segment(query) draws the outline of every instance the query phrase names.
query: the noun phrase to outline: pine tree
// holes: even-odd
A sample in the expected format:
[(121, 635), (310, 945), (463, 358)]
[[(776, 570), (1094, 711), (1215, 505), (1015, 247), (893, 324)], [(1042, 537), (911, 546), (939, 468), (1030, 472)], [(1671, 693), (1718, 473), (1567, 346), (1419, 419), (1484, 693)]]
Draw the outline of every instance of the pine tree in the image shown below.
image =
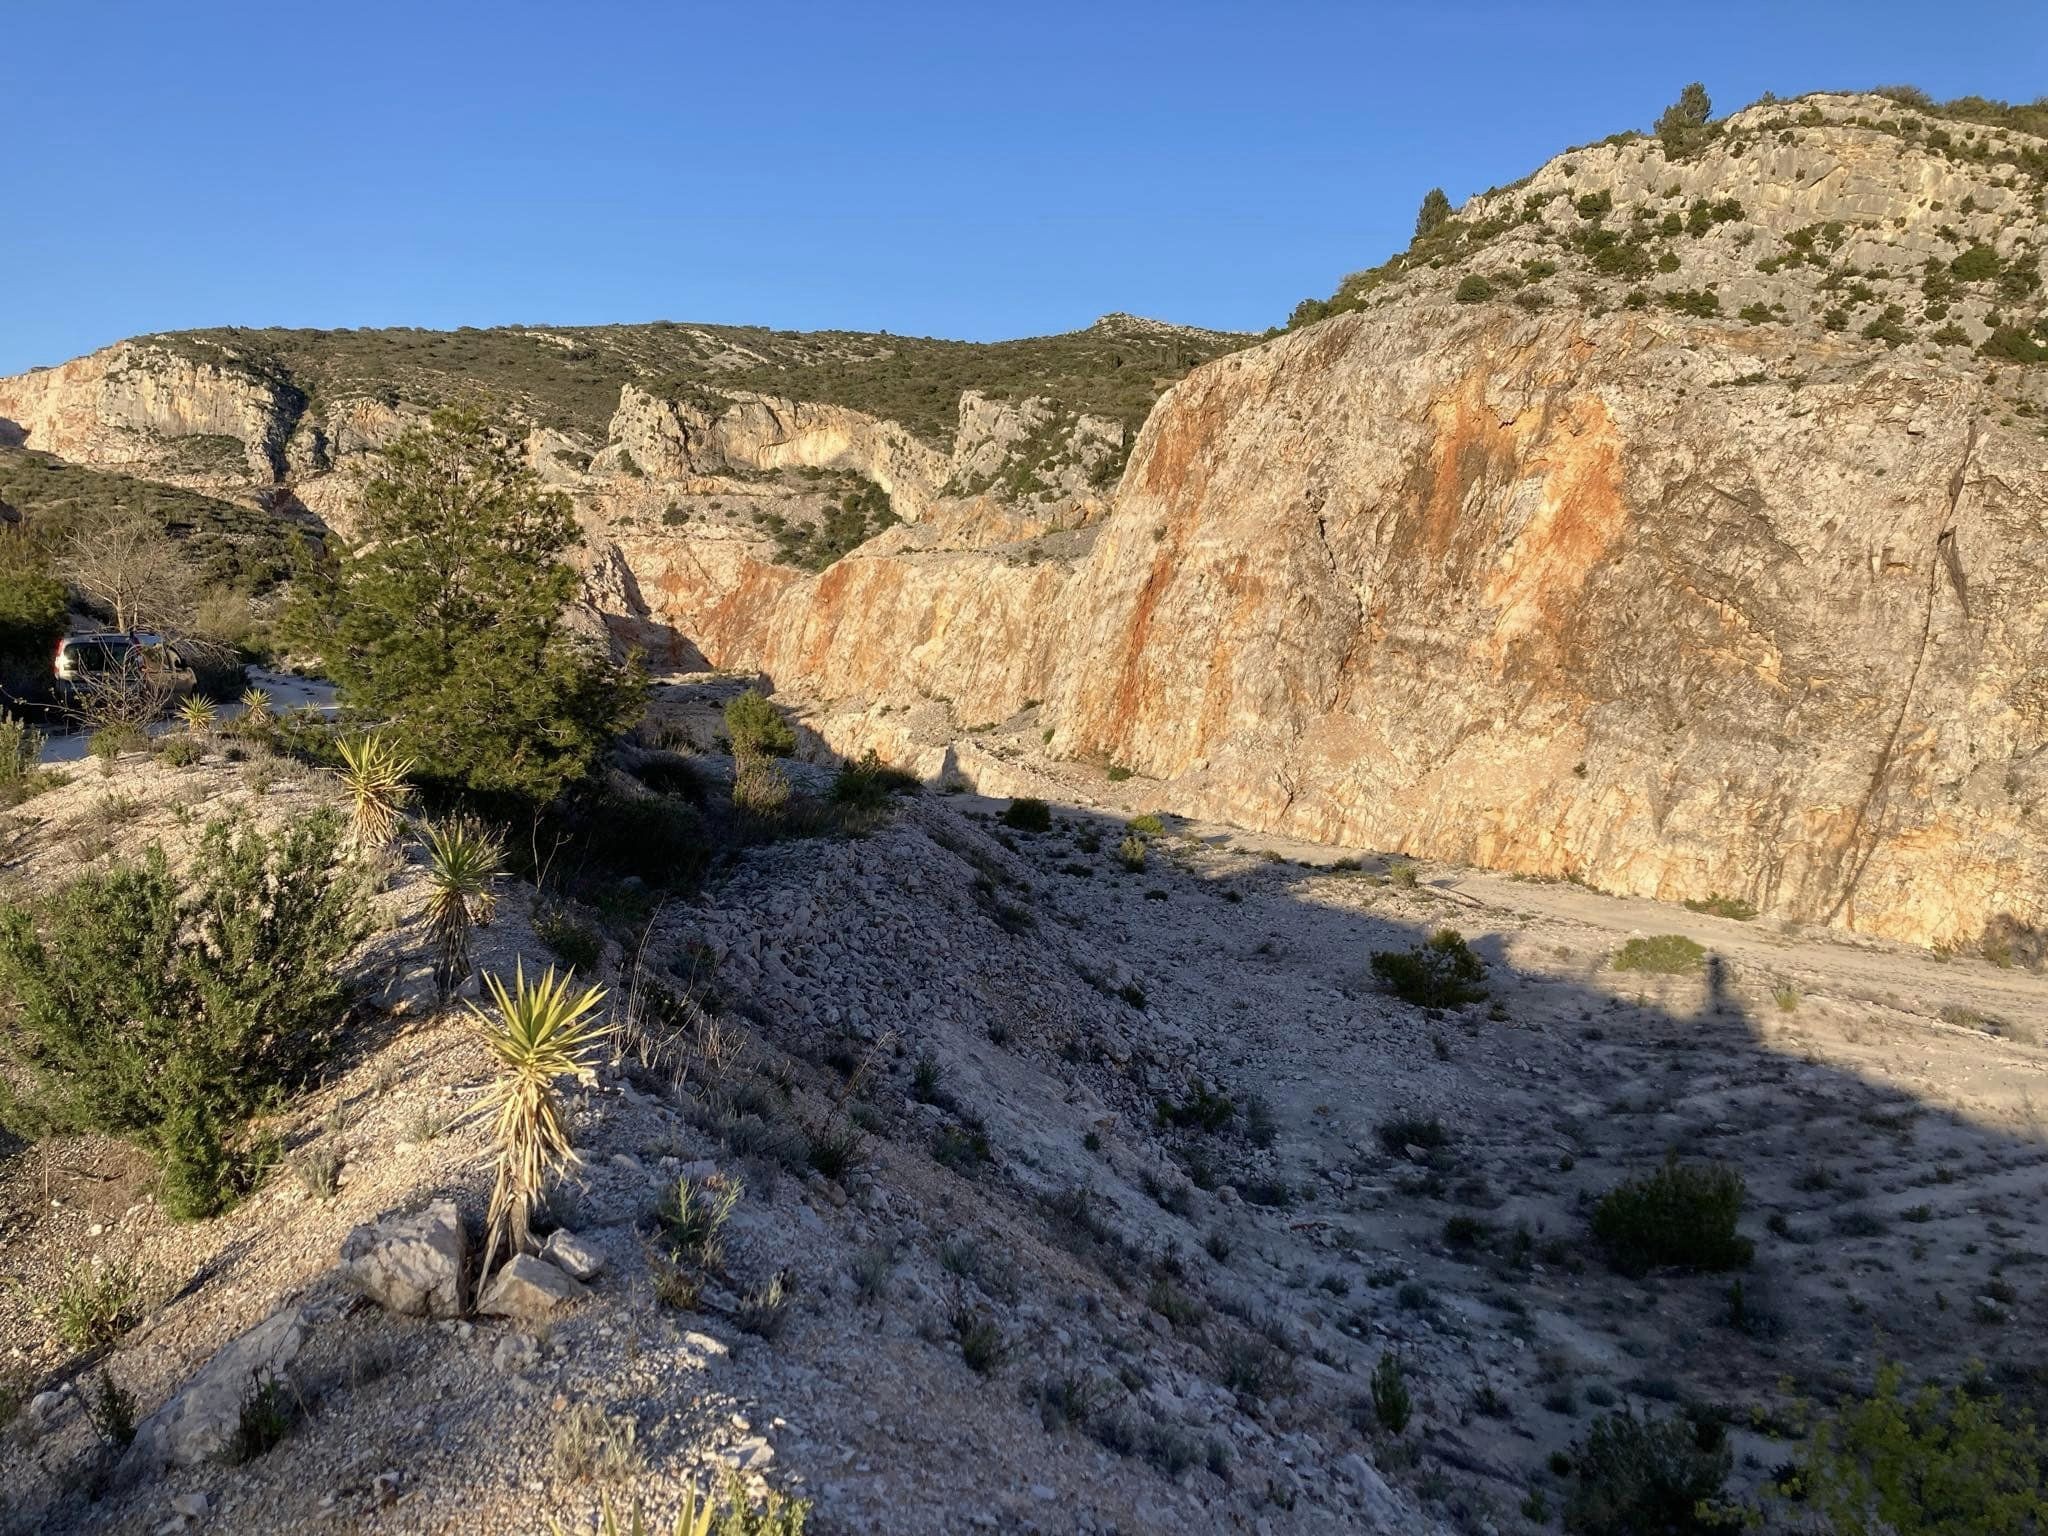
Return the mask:
[(1433, 233), (1452, 216), (1452, 207), (1442, 187), (1435, 187), (1428, 191), (1422, 201), (1416, 217), (1414, 232), (1415, 239), (1420, 240)]
[(1657, 118), (1654, 131), (1670, 157), (1676, 158), (1692, 153), (1704, 142), (1711, 113), (1711, 102), (1703, 83), (1693, 82), (1684, 87), (1679, 98)]
[(488, 797), (545, 805), (588, 774), (608, 739), (637, 713), (641, 694), (636, 669), (621, 669), (567, 632), (563, 613), (576, 588), (576, 573), (559, 558), (578, 535), (568, 498), (543, 489), (508, 437), (474, 414), (444, 409), (387, 449), (384, 475), (368, 485), (356, 544), (303, 574), (285, 626), (288, 639), (320, 655), (348, 713), (376, 726), (400, 754), (414, 758), (420, 779)]

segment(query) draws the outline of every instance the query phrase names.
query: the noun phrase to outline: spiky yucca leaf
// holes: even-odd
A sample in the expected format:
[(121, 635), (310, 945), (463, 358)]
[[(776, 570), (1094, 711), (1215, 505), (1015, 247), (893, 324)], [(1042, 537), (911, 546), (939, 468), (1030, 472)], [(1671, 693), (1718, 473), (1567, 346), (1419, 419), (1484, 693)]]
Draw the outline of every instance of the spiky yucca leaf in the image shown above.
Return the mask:
[[(636, 1498), (629, 1517), (622, 1522), (617, 1508), (607, 1495), (601, 1498), (598, 1518), (589, 1536), (658, 1536), (656, 1527), (647, 1521), (643, 1505)], [(684, 1503), (665, 1536), (710, 1536), (714, 1511), (713, 1501), (702, 1496), (693, 1484), (688, 1490)], [(571, 1530), (552, 1518), (549, 1523), (554, 1536), (572, 1536)]]
[(414, 766), (413, 759), (401, 755), (397, 749), (373, 733), (352, 739), (344, 738), (335, 743), (344, 766), (338, 771), (352, 798), (351, 840), (358, 849), (378, 848), (389, 841), (395, 830), (410, 788), (405, 781)]
[(260, 687), (251, 686), (239, 697), (243, 708), (242, 723), (245, 729), (256, 730), (266, 728), (274, 719), (272, 696)]
[[(769, 1489), (763, 1505), (756, 1509), (738, 1472), (728, 1467), (724, 1478), (722, 1519), (717, 1496), (702, 1493), (693, 1485), (687, 1490), (684, 1503), (665, 1532), (647, 1520), (643, 1505), (636, 1499), (630, 1515), (623, 1518), (608, 1495), (602, 1496), (596, 1522), (590, 1529), (590, 1536), (710, 1536), (715, 1524), (719, 1532), (744, 1532), (754, 1536), (802, 1536), (811, 1508), (810, 1500), (793, 1499)], [(551, 1517), (549, 1524), (553, 1536), (572, 1536), (570, 1529)]]
[(203, 737), (211, 733), (216, 720), (216, 706), (210, 699), (196, 693), (187, 697), (180, 708), (180, 716), (187, 733), (195, 737)]
[(498, 1076), (486, 1103), (493, 1113), (495, 1183), (489, 1211), (487, 1241), (479, 1288), (487, 1277), (501, 1242), (508, 1244), (508, 1255), (528, 1251), (531, 1215), (552, 1171), (576, 1161), (555, 1084), (564, 1076), (588, 1081), (593, 1075), (596, 1049), (611, 1032), (591, 1019), (606, 994), (600, 986), (572, 991), (573, 972), (557, 974), (552, 964), (538, 981), (528, 982), (520, 962), (510, 989), (494, 974), (483, 977), (491, 1008), (468, 1005), (484, 1028), (486, 1043), (497, 1064)]
[(421, 831), (427, 856), (428, 916), (430, 935), (436, 951), (435, 973), (438, 992), (444, 1001), (466, 980), (471, 971), (469, 940), (472, 928), (488, 922), (497, 901), (491, 885), (503, 871), (503, 846), (480, 822), (468, 817), (460, 817), (426, 824)]

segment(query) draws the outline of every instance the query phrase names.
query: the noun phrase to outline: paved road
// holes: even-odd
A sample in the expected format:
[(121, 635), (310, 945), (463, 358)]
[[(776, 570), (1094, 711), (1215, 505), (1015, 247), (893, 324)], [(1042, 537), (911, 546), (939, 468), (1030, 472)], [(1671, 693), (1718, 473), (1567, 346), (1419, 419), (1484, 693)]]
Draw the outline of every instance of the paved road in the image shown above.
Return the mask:
[[(252, 667), (248, 671), (248, 686), (261, 688), (271, 696), (273, 709), (279, 713), (307, 706), (312, 707), (331, 717), (336, 711), (335, 688), (328, 682)], [(52, 765), (83, 761), (88, 754), (89, 734), (81, 729), (60, 733), (52, 731), (40, 759), (43, 764)], [(239, 701), (220, 706), (219, 715), (224, 720), (235, 718), (244, 711)], [(174, 719), (161, 722), (151, 730), (154, 735), (180, 728)]]

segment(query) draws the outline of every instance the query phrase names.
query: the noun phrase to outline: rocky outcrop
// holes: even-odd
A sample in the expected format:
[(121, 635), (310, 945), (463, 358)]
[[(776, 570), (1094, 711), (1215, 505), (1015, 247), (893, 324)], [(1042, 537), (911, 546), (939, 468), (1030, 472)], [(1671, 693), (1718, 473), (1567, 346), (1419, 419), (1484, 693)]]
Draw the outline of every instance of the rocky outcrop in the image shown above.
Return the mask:
[(1142, 434), (1122, 498), (1062, 610), (1063, 661), (1049, 696), (1059, 752), (1101, 755), (1174, 784), (1189, 808), (1254, 825), (1673, 898), (1742, 895), (1769, 912), (1928, 941), (1972, 939), (1990, 926), (2048, 918), (2048, 856), (2031, 824), (2048, 797), (2048, 616), (2038, 535), (2048, 508), (2041, 439), (1988, 421), (1981, 395), (1935, 361), (1846, 344), (1822, 353), (1737, 330), (1630, 316), (1531, 320), (1449, 310), (1348, 315), (1202, 370), (1173, 392)]
[(848, 470), (878, 484), (888, 495), (898, 516), (913, 522), (924, 518), (943, 497), (978, 495), (1002, 481), (1011, 498), (1073, 499), (1103, 488), (1120, 462), (1125, 437), (1121, 423), (1087, 413), (1064, 413), (1046, 400), (998, 401), (976, 391), (963, 392), (952, 452), (942, 452), (899, 424), (849, 408), (743, 392), (675, 400), (627, 384), (609, 428), (610, 441), (589, 466), (594, 474), (628, 473), (686, 485), (710, 477), (824, 469)]
[(139, 1426), (119, 1465), (118, 1474), (123, 1482), (148, 1476), (168, 1466), (194, 1467), (222, 1455), (239, 1429), (244, 1405), (267, 1384), (282, 1381), (284, 1372), (300, 1352), (308, 1322), (302, 1309), (288, 1306), (227, 1344), (189, 1383)]
[(286, 473), (287, 444), (304, 401), (291, 387), (223, 356), (205, 356), (144, 341), (122, 343), (62, 365), (0, 380), (0, 420), (23, 445), (94, 467), (121, 469), (174, 481), (210, 484), (246, 478), (270, 484)]
[[(655, 583), (683, 631), (822, 699), (945, 697), (963, 728), (1044, 698), (1055, 754), (1114, 762), (1161, 781), (1172, 805), (1240, 825), (1489, 866), (1671, 900), (1733, 895), (1780, 916), (1932, 943), (1966, 943), (2048, 923), (2048, 857), (2037, 828), (2048, 794), (2048, 601), (2040, 533), (2048, 518), (2048, 456), (2031, 425), (2043, 386), (1938, 339), (1860, 332), (1792, 307), (1724, 320), (1662, 303), (1573, 308), (1452, 301), (1457, 277), (1424, 268), (1353, 312), (1202, 367), (1168, 393), (1145, 426), (1110, 515), (1060, 558), (1024, 566), (1015, 548), (937, 553), (890, 536), (820, 578), (761, 594), (756, 580)], [(1956, 170), (1935, 150), (1854, 120), (1872, 99), (1848, 98), (1820, 114), (1811, 134), (1746, 114), (1706, 159), (1667, 166), (1644, 140), (1574, 153), (1477, 212), (1569, 184), (1595, 213), (1652, 193), (1678, 210), (1737, 174), (1791, 190), (1757, 201), (1750, 243), (1706, 217), (1676, 261), (1703, 282), (1773, 261), (1760, 241), (1821, 221), (1820, 245), (1925, 225), (1951, 256), (1975, 236), (1933, 232), (1947, 199), (2008, 174), (1999, 161)], [(2025, 237), (1980, 226), (1996, 200), (1945, 210), (2005, 252), (2001, 293), (2033, 294)]]
[(397, 1216), (355, 1228), (343, 1242), (340, 1256), (344, 1274), (361, 1292), (394, 1313), (443, 1318), (459, 1316), (462, 1311), (462, 1288), (467, 1248), (466, 1233), (454, 1201), (440, 1200), (411, 1216)]

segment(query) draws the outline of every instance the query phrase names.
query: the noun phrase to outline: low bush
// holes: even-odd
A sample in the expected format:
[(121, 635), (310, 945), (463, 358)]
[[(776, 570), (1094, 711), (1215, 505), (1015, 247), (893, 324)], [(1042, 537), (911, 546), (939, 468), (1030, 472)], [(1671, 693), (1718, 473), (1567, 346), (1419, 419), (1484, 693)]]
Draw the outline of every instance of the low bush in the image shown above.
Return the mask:
[(735, 756), (786, 756), (795, 750), (796, 742), (794, 731), (771, 702), (756, 690), (749, 688), (727, 703), (724, 714), (727, 733)]
[(855, 809), (874, 810), (884, 806), (891, 795), (916, 793), (922, 786), (914, 773), (884, 763), (871, 748), (859, 760), (846, 762), (838, 771), (830, 791), (832, 801)]
[(1736, 1231), (1746, 1192), (1742, 1175), (1730, 1166), (1685, 1164), (1673, 1157), (1652, 1174), (1627, 1180), (1603, 1196), (1593, 1212), (1592, 1231), (1612, 1267), (1623, 1274), (1639, 1275), (1656, 1266), (1713, 1271), (1740, 1267), (1749, 1263), (1755, 1245)]
[(1399, 1360), (1390, 1352), (1382, 1354), (1370, 1378), (1370, 1392), (1374, 1418), (1378, 1425), (1389, 1434), (1399, 1436), (1405, 1429), (1412, 1414), (1412, 1398)]
[(1750, 921), (1758, 915), (1758, 909), (1745, 899), (1714, 894), (1702, 899), (1688, 899), (1683, 904), (1689, 910), (1699, 913), (1714, 915), (1741, 921)]
[(1483, 999), (1488, 994), (1481, 984), (1486, 968), (1457, 931), (1446, 927), (1408, 951), (1376, 951), (1371, 958), (1372, 973), (1402, 1000), (1421, 1007), (1452, 1008)]
[(1690, 974), (1699, 970), (1706, 954), (1704, 947), (1682, 935), (1667, 934), (1629, 939), (1611, 961), (1613, 970), (1673, 975)]
[(339, 968), (364, 927), (360, 877), (340, 859), (341, 823), (322, 811), (274, 834), (241, 822), (216, 821), (206, 829), (188, 879), (174, 878), (162, 850), (80, 879), (41, 902), (0, 904), (0, 986), (16, 1005), (0, 1050), (21, 1071), (22, 1083), (0, 1090), (0, 1118), (19, 1132), (100, 1131), (129, 1138), (150, 1151), (162, 1170), (162, 1201), (174, 1217), (208, 1216), (230, 1202), (265, 1156), (247, 1128), (321, 1063), (343, 1016), (347, 993)]
[(1652, 1419), (1625, 1412), (1598, 1417), (1573, 1456), (1576, 1480), (1563, 1509), (1565, 1529), (1580, 1536), (1697, 1536), (1740, 1529), (1739, 1519), (1721, 1512), (1720, 1505), (1733, 1458), (1718, 1434), (1703, 1435), (1697, 1427), (1681, 1419)]
[(1162, 819), (1156, 814), (1146, 813), (1132, 818), (1127, 824), (1127, 833), (1132, 836), (1149, 840), (1164, 836), (1164, 825)]
[(1470, 273), (1463, 277), (1454, 290), (1454, 299), (1460, 303), (1476, 303), (1485, 301), (1493, 297), (1494, 289), (1490, 281), (1478, 273)]
[(1956, 1531), (1990, 1536), (2024, 1536), (2048, 1525), (2048, 1447), (2030, 1415), (2010, 1409), (1978, 1379), (1950, 1388), (1928, 1385), (1909, 1393), (1897, 1364), (1881, 1365), (1872, 1395), (1811, 1426), (1809, 1449), (1790, 1479), (1781, 1480), (1775, 1491), (1821, 1514), (1837, 1532), (1886, 1532), (1893, 1536), (1941, 1536)]
[(736, 808), (756, 817), (773, 818), (787, 807), (791, 798), (791, 788), (788, 778), (773, 762), (763, 758), (750, 758), (742, 762), (733, 784), (733, 802)]
[(1017, 830), (1032, 832), (1045, 832), (1051, 829), (1051, 814), (1045, 800), (1031, 797), (1018, 797), (1005, 808), (1001, 818), (1004, 825)]

